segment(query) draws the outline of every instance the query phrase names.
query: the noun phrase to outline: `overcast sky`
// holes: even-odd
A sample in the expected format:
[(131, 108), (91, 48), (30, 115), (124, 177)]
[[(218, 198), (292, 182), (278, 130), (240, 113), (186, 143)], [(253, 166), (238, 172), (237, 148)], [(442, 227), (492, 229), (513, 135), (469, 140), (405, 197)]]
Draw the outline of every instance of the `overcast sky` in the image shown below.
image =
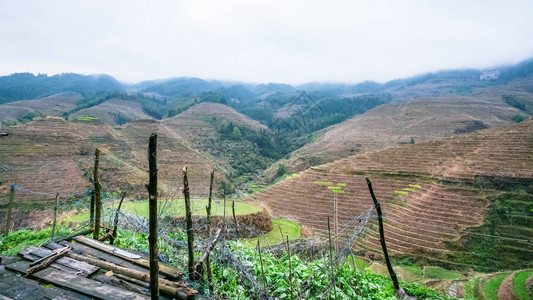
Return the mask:
[(133, 82), (150, 79), (184, 76), (224, 80), (297, 83), (316, 81), (356, 83), (365, 80), (385, 81), (431, 71), (469, 67), (482, 68), (500, 64), (515, 63), (533, 56), (533, 1), (448, 0), (436, 1), (378, 1), (374, 0), (322, 1), (254, 1), (250, 0), (186, 1), (115, 1), (49, 1), (0, 0), (0, 74), (4, 75), (19, 72), (109, 74), (122, 81)]

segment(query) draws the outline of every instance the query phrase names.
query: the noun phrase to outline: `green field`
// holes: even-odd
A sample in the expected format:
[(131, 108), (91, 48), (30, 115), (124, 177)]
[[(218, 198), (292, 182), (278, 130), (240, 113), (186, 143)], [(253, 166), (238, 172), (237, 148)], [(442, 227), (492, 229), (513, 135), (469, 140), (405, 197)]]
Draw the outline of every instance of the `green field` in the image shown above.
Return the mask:
[(263, 236), (248, 239), (246, 243), (252, 245), (256, 245), (258, 240), (259, 240), (261, 247), (268, 247), (268, 244), (273, 245), (280, 244), (282, 240), (280, 232), (280, 228), (283, 233), (283, 237), (285, 240), (288, 235), (290, 241), (300, 238), (300, 226), (297, 224), (288, 220), (272, 219), (273, 230), (265, 234), (265, 236), (268, 241), (268, 243), (265, 240)]
[(483, 291), (487, 300), (493, 300), (491, 299), (497, 300), (498, 298), (497, 296), (499, 288), (500, 288), (501, 284), (506, 277), (509, 276), (509, 273), (500, 273), (491, 278), (489, 281), (483, 284)]
[[(158, 210), (161, 215), (180, 216), (185, 215), (185, 204), (183, 199), (177, 200), (164, 200), (158, 201)], [(136, 202), (124, 202), (120, 210), (130, 214), (143, 217), (148, 218), (148, 201), (138, 201)], [(260, 207), (250, 204), (242, 202), (235, 202), (235, 209), (236, 215), (245, 215), (262, 211)], [(191, 210), (193, 215), (206, 216), (206, 207), (208, 203), (208, 199), (191, 199)], [(65, 222), (73, 222), (80, 223), (89, 219), (89, 212), (77, 214), (62, 219)], [(222, 216), (224, 213), (224, 206), (223, 201), (213, 200), (212, 205), (212, 214)], [(227, 200), (226, 203), (226, 215), (232, 215), (232, 201)], [(116, 209), (119, 203), (115, 203), (112, 205), (106, 207)]]
[(463, 277), (463, 275), (459, 272), (437, 267), (425, 267), (423, 270), (423, 274), (424, 278), (431, 279), (458, 279)]
[(533, 297), (533, 292), (526, 287), (526, 281), (529, 277), (533, 275), (533, 270), (525, 270), (527, 271), (522, 271), (517, 273), (513, 278), (512, 282), (515, 295), (521, 300), (525, 300), (532, 299)]

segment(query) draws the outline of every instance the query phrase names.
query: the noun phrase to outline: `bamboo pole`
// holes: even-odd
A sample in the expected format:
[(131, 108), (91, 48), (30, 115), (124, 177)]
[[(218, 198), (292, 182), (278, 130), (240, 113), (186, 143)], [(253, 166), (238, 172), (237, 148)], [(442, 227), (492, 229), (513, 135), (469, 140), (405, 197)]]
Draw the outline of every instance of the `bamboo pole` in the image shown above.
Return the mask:
[(95, 194), (95, 220), (93, 236), (94, 239), (97, 240), (99, 239), (101, 223), (101, 212), (102, 208), (101, 197), (100, 185), (98, 177), (98, 172), (100, 155), (100, 151), (97, 147), (95, 150), (95, 161), (93, 173), (94, 188)]
[[(208, 205), (206, 208), (207, 213), (207, 217), (208, 235), (212, 234), (211, 233), (211, 214), (212, 196), (212, 192), (214, 176), (214, 171), (212, 171), (211, 174), (210, 179), (209, 196), (208, 201)], [(206, 260), (206, 264), (208, 283), (208, 284), (211, 296), (212, 295), (214, 291), (214, 286), (212, 282), (212, 274), (210, 258), (210, 254), (208, 252)]]
[(94, 190), (90, 190), (90, 221), (89, 226), (90, 228), (94, 228), (95, 212), (95, 192)]
[(195, 273), (194, 264), (194, 236), (192, 224), (192, 218), (190, 198), (188, 178), (187, 175), (187, 167), (183, 167), (182, 172), (183, 176), (184, 188), (184, 193), (186, 213), (186, 226), (188, 250), (188, 271), (190, 280), (197, 280)]
[(157, 166), (157, 134), (152, 133), (149, 138), (148, 156), (149, 168), (149, 182), (148, 186), (149, 198), (149, 235), (150, 269), (150, 282), (151, 300), (159, 299), (159, 286), (158, 275), (159, 273), (157, 237), (157, 183), (158, 179)]
[(110, 239), (110, 244), (113, 245), (114, 243), (114, 239), (115, 239), (117, 235), (119, 216), (119, 212), (124, 199), (126, 194), (126, 191), (124, 191), (116, 212), (114, 221), (114, 225), (112, 233)]
[(367, 184), (372, 198), (376, 209), (378, 214), (378, 218), (380, 237), (380, 241), (383, 251), (389, 273), (394, 285), (396, 291), (400, 291), (400, 286), (395, 272), (392, 267), (388, 254), (385, 241), (384, 230), (383, 226), (382, 213), (380, 205), (375, 196), (370, 179), (366, 177)]
[(288, 256), (289, 264), (289, 283), (291, 287), (291, 297), (289, 298), (293, 299), (294, 295), (292, 293), (292, 277), (293, 279), (292, 271), (292, 267), (291, 256), (289, 240), (289, 236), (287, 234), (286, 239), (287, 237), (286, 243)]
[(55, 198), (56, 202), (56, 204), (54, 208), (53, 221), (51, 237), (54, 237), (55, 235), (56, 230), (57, 214), (59, 202), (59, 193), (57, 193)]
[(329, 251), (330, 255), (329, 255), (331, 266), (332, 279), (334, 294), (335, 299), (337, 299), (336, 286), (335, 272), (333, 260), (332, 249), (332, 243), (330, 225), (330, 218), (329, 215), (327, 220), (328, 222), (328, 226), (329, 246)]
[(5, 236), (8, 236), (10, 231), (11, 225), (12, 206), (13, 204), (15, 189), (15, 184), (12, 184), (10, 187), (10, 193), (7, 211), (6, 223), (5, 228)]
[(267, 294), (267, 286), (266, 277), (264, 271), (263, 263), (262, 258), (260, 244), (258, 239), (257, 243), (257, 247), (259, 254), (260, 261), (261, 267), (261, 271), (263, 279), (264, 287), (264, 292), (266, 296)]
[(236, 234), (236, 238), (238, 241), (239, 237), (239, 234), (238, 225), (235, 212), (235, 200), (233, 200), (232, 203), (232, 212), (235, 226)]

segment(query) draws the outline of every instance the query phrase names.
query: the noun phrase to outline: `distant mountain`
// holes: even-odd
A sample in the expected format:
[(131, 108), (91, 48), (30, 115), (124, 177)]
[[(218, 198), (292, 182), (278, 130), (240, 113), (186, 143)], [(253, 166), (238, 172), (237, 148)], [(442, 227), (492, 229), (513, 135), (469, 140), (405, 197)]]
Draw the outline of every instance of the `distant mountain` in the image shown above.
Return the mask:
[(125, 90), (122, 84), (112, 77), (108, 75), (83, 75), (71, 73), (67, 73), (50, 76), (44, 74), (34, 75), (30, 73), (17, 73), (0, 77), (0, 104), (21, 100), (27, 100), (38, 99), (60, 93), (67, 92), (79, 93), (108, 91), (112, 92)]
[(138, 87), (147, 86), (140, 90), (140, 92), (149, 93), (157, 93), (161, 95), (168, 96), (189, 96), (204, 92), (209, 91), (215, 90), (223, 87), (223, 83), (216, 81), (207, 81), (197, 78), (193, 78), (183, 77), (181, 78), (176, 78), (167, 80), (160, 82), (153, 82), (154, 84), (149, 84), (150, 82), (141, 83)]

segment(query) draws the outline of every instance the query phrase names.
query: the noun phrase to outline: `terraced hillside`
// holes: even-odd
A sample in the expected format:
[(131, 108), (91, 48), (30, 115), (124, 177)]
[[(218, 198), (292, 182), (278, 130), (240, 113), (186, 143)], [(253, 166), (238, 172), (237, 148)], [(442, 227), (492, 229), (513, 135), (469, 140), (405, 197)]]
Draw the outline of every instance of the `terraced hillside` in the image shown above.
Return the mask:
[(114, 125), (118, 125), (133, 121), (144, 119), (154, 119), (145, 113), (142, 108), (141, 104), (135, 101), (125, 100), (118, 98), (112, 98), (98, 105), (77, 111), (69, 116), (69, 120), (76, 121), (79, 117), (88, 116), (97, 118), (105, 124)]
[(466, 96), (458, 96), (454, 95), (437, 97), (421, 98), (411, 97), (411, 101), (382, 105), (365, 113), (323, 130), (317, 139), (292, 153), (290, 158), (275, 163), (265, 174), (271, 177), (279, 163), (283, 163), (290, 170), (294, 172), (304, 170), (312, 166), (333, 161), (360, 153), (392, 147), (410, 143), (412, 138), (415, 143), (447, 137), (472, 132), (477, 130), (511, 124), (529, 117), (533, 114), (533, 95), (532, 90), (533, 78), (514, 80), (508, 84), (476, 89), (470, 94)]
[(45, 98), (34, 100), (21, 100), (0, 105), (0, 119), (4, 122), (15, 122), (27, 115), (29, 116), (33, 113), (35, 116), (43, 114), (50, 116), (61, 116), (62, 114), (75, 108), (77, 103), (82, 97), (81, 95), (74, 93), (63, 93), (50, 96)]
[[(15, 126), (3, 128), (11, 134), (0, 139), (0, 199), (1, 206), (0, 219), (2, 219), (9, 192), (9, 186), (13, 183), (28, 190), (45, 194), (35, 194), (16, 191), (16, 208), (24, 208), (16, 212), (20, 217), (15, 216), (15, 226), (20, 228), (35, 222), (43, 222), (47, 218), (26, 219), (27, 213), (36, 208), (50, 208), (56, 193), (62, 193), (61, 203), (71, 202), (69, 195), (78, 193), (83, 194), (91, 187), (92, 173), (95, 146), (102, 151), (100, 166), (100, 177), (104, 190), (108, 192), (127, 191), (131, 197), (144, 197), (146, 193), (145, 185), (148, 181), (146, 152), (149, 135), (153, 132), (158, 133), (159, 190), (162, 197), (181, 196), (179, 189), (182, 185), (181, 168), (186, 164), (189, 168), (191, 192), (198, 195), (208, 189), (209, 174), (215, 165), (210, 156), (190, 147), (188, 142), (159, 121), (149, 120), (132, 122), (120, 127), (113, 127), (106, 125), (88, 122), (69, 122), (59, 118), (46, 118)], [(218, 172), (219, 179), (223, 178), (222, 172)]]
[[(328, 186), (339, 186), (346, 193), (337, 193), (341, 233), (349, 233), (349, 228), (342, 225), (370, 207), (372, 203), (364, 177), (371, 177), (376, 195), (381, 202), (385, 213), (385, 233), (390, 251), (398, 257), (407, 255), (449, 266), (467, 266), (481, 269), (530, 267), (533, 260), (533, 247), (528, 242), (496, 239), (468, 234), (460, 231), (472, 231), (483, 234), (498, 235), (520, 240), (530, 240), (533, 217), (533, 119), (517, 124), (449, 138), (357, 155), (336, 162), (311, 169), (291, 177), (254, 196), (254, 200), (269, 208), (275, 216), (288, 217), (304, 224), (308, 230), (323, 233), (327, 226), (325, 222), (327, 216), (333, 216), (333, 194)], [(368, 228), (364, 240), (356, 245), (356, 249), (371, 255), (379, 255), (381, 251), (377, 229), (374, 224)]]

